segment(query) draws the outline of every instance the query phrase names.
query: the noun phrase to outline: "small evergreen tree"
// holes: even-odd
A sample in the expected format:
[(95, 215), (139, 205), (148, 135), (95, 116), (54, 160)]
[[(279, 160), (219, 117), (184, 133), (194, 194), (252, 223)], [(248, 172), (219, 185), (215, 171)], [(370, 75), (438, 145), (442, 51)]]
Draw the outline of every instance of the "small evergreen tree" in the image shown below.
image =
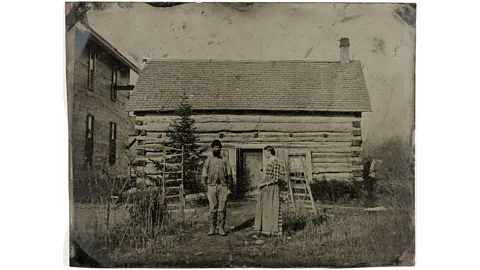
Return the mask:
[(176, 111), (177, 116), (170, 124), (167, 133), (168, 141), (166, 144), (167, 146), (179, 149), (184, 148), (184, 159), (183, 163), (184, 171), (184, 187), (187, 193), (195, 193), (200, 191), (201, 187), (200, 183), (197, 179), (197, 175), (199, 168), (198, 164), (202, 151), (200, 147), (197, 143), (198, 139), (197, 131), (195, 125), (195, 120), (192, 116), (191, 104), (189, 102), (188, 97), (185, 92)]

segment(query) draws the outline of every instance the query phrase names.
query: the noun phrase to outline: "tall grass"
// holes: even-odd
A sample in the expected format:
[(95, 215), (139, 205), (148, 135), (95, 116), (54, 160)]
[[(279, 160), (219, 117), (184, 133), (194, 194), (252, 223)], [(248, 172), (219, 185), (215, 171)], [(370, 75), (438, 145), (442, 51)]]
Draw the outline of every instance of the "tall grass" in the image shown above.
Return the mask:
[[(148, 195), (143, 198), (138, 199), (138, 197), (143, 196), (140, 191), (136, 200), (132, 200), (127, 204), (123, 204), (116, 207), (112, 208), (110, 215), (110, 223), (108, 227), (106, 223), (107, 206), (98, 204), (76, 204), (76, 213), (77, 225), (74, 233), (80, 242), (85, 245), (87, 249), (94, 251), (92, 255), (97, 259), (106, 265), (117, 260), (128, 259), (141, 260), (142, 256), (146, 254), (151, 254), (153, 248), (171, 248), (184, 237), (184, 232), (188, 231), (201, 225), (205, 225), (207, 221), (207, 216), (200, 213), (187, 213), (183, 216), (175, 212), (168, 212), (163, 208), (157, 208), (155, 214), (155, 205), (152, 201), (152, 197)], [(158, 215), (156, 220), (153, 219)]]
[(100, 257), (109, 257), (134, 251), (141, 252), (159, 241), (165, 241), (164, 235), (174, 234), (183, 228), (184, 219), (177, 218), (174, 214), (167, 213), (161, 190), (157, 187), (148, 187), (140, 185), (134, 194), (125, 194), (126, 190), (131, 187), (132, 179), (123, 179), (112, 176), (116, 174), (108, 171), (108, 164), (89, 169), (89, 176), (86, 180), (89, 192), (88, 201), (80, 200), (75, 203), (75, 224), (73, 234), (84, 244), (92, 250)]
[(415, 207), (415, 157), (412, 147), (406, 142), (396, 137), (394, 137), (384, 142), (376, 145), (368, 142), (363, 147), (364, 151), (363, 154), (364, 160), (373, 159), (378, 159), (383, 162), (379, 169), (377, 179), (374, 179), (374, 192), (375, 200), (380, 204), (394, 208), (413, 211)]
[(296, 263), (301, 266), (350, 266), (373, 265), (393, 265), (400, 256), (404, 250), (410, 246), (414, 236), (413, 230), (409, 230), (410, 219), (408, 213), (403, 213), (391, 211), (383, 212), (368, 212), (356, 210), (346, 211), (348, 210), (330, 210), (329, 215), (322, 215), (314, 216), (301, 213), (284, 213), (285, 237), (274, 239), (265, 250), (262, 255), (267, 260), (275, 261), (277, 254), (282, 254), (282, 260), (291, 265)]

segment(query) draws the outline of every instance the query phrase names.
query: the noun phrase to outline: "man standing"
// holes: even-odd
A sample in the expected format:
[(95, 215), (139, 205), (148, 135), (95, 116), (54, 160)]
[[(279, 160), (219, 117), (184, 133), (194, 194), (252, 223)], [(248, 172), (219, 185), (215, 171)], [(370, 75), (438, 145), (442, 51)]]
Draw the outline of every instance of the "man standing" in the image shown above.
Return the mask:
[(258, 198), (256, 210), (254, 228), (257, 233), (270, 236), (278, 236), (282, 235), (282, 219), (280, 201), (280, 194), (279, 183), (284, 180), (284, 167), (275, 159), (275, 150), (271, 145), (264, 148), (266, 159), (267, 157), (268, 163), (267, 168), (263, 179), (260, 183), (260, 192)]
[(211, 145), (213, 154), (205, 162), (202, 174), (203, 183), (207, 188), (207, 196), (209, 201), (210, 217), (210, 227), (208, 235), (214, 235), (217, 224), (217, 216), (218, 214), (219, 228), (219, 233), (222, 237), (226, 235), (225, 228), (224, 229), (226, 218), (226, 204), (228, 196), (230, 193), (230, 188), (232, 181), (232, 172), (227, 160), (222, 158), (221, 153), (222, 143), (218, 140), (214, 140)]

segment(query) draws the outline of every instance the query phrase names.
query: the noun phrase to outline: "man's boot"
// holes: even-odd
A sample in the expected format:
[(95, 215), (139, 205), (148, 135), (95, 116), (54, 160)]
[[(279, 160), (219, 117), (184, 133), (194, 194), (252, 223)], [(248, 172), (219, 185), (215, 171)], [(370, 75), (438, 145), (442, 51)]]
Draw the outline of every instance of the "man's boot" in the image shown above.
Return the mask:
[(209, 235), (214, 235), (215, 233), (216, 228), (217, 224), (217, 212), (211, 212), (210, 215), (210, 228), (208, 234)]
[(226, 212), (219, 212), (219, 235), (224, 236), (226, 236), (225, 227), (226, 216)]

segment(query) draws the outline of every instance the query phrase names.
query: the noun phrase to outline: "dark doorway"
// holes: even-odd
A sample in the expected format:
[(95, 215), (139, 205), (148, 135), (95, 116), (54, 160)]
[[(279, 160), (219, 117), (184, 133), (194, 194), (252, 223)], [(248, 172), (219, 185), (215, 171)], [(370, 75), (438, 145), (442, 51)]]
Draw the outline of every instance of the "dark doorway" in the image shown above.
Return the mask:
[(236, 188), (236, 196), (239, 198), (244, 198), (248, 194), (254, 194), (258, 192), (258, 187), (263, 175), (262, 169), (263, 169), (263, 149), (239, 149), (238, 154), (238, 166), (237, 170), (238, 174)]

